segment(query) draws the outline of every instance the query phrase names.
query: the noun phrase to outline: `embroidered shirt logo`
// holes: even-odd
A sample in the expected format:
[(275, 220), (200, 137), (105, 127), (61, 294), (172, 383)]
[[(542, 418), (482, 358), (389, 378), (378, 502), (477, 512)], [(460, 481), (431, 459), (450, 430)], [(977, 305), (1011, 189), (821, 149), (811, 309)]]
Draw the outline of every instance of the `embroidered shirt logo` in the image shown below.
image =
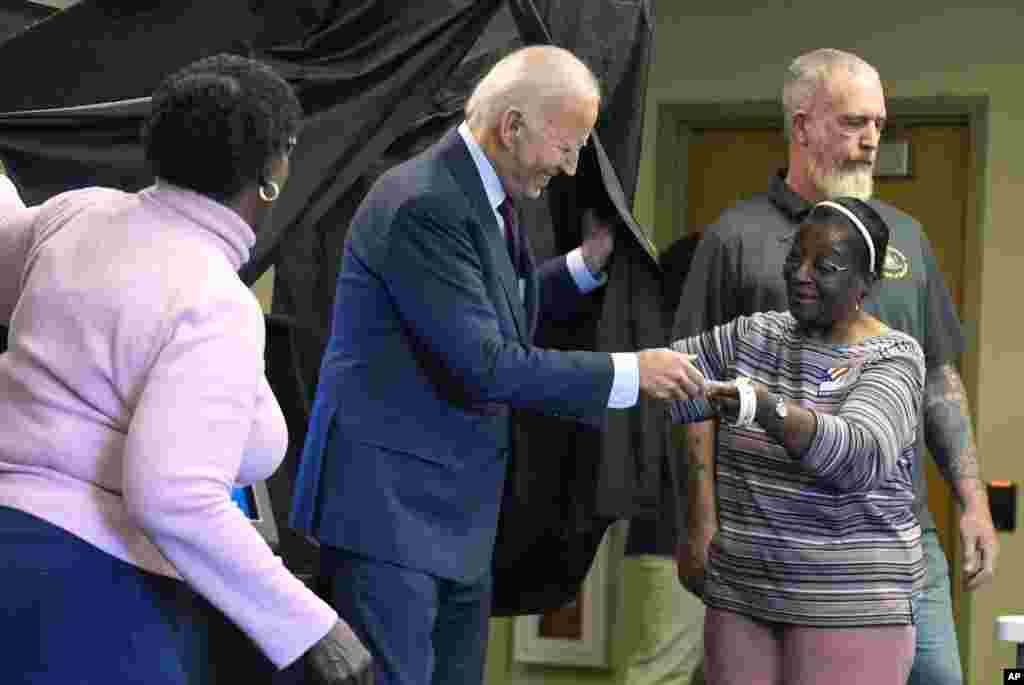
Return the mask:
[(903, 253), (890, 245), (887, 250), (883, 265), (883, 277), (887, 279), (901, 279), (907, 277), (910, 270), (909, 265), (909, 261)]

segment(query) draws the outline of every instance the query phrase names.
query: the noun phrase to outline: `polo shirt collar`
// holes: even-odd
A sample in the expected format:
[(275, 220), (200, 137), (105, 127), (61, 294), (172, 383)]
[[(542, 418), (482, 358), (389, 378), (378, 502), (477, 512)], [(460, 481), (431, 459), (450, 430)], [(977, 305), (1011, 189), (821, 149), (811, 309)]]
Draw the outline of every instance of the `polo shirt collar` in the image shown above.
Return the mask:
[(806, 216), (812, 207), (810, 203), (788, 186), (785, 181), (787, 170), (783, 169), (775, 174), (771, 180), (768, 193), (771, 200), (793, 223), (800, 223)]

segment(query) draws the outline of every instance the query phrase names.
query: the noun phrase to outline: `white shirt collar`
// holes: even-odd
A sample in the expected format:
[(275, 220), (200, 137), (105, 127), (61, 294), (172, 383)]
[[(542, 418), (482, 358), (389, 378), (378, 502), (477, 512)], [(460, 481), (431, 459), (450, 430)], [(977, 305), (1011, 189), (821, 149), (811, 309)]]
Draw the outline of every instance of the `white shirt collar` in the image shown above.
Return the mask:
[(493, 166), (476, 140), (470, 130), (467, 122), (463, 121), (458, 128), (458, 132), (465, 142), (483, 183), (488, 199), (493, 210), (497, 211), (497, 207), (503, 202), (506, 196), (503, 186)]

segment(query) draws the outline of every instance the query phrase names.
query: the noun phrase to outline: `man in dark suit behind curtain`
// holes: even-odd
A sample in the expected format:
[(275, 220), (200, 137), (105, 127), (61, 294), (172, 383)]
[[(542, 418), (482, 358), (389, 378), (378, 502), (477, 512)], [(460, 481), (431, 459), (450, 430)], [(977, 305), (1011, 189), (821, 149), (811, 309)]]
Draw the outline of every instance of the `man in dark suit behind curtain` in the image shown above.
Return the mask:
[(292, 524), (321, 541), (321, 574), (329, 583), (332, 603), (375, 654), (377, 684), (478, 684), (482, 680), (491, 584), (491, 559), (510, 442), (510, 407), (584, 420), (600, 417), (606, 409), (633, 407), (640, 393), (662, 400), (699, 394), (703, 378), (686, 357), (663, 348), (626, 353), (545, 350), (530, 344), (539, 318), (570, 315), (589, 293), (605, 283), (603, 272), (613, 247), (612, 230), (588, 213), (581, 248), (536, 266), (512, 204), (517, 198), (539, 198), (552, 176), (575, 174), (581, 148), (587, 143), (599, 113), (600, 91), (593, 73), (567, 50), (536, 45), (505, 56), (478, 84), (466, 106), (466, 121), (425, 152), (385, 173), (374, 185), (353, 218), (338, 279), (331, 335), (322, 363), (317, 394), (296, 485)]

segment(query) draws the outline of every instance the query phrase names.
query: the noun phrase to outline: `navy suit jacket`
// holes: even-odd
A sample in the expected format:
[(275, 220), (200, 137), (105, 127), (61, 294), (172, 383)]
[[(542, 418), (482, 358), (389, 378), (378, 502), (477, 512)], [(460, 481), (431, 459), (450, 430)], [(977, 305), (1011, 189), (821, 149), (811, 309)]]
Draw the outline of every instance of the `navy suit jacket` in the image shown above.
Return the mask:
[(534, 269), (530, 258), (523, 297), (501, 231), (465, 142), (454, 129), (426, 151), (387, 172), (375, 183), (353, 218), (338, 279), (330, 339), (323, 359), (316, 398), (299, 468), (291, 524), (326, 544), (372, 558), (464, 582), (476, 581), (489, 572), (510, 443), (510, 407), (591, 420), (605, 412), (614, 374), (609, 353), (545, 350), (530, 345), (538, 317), (570, 311), (581, 298), (562, 256)]

